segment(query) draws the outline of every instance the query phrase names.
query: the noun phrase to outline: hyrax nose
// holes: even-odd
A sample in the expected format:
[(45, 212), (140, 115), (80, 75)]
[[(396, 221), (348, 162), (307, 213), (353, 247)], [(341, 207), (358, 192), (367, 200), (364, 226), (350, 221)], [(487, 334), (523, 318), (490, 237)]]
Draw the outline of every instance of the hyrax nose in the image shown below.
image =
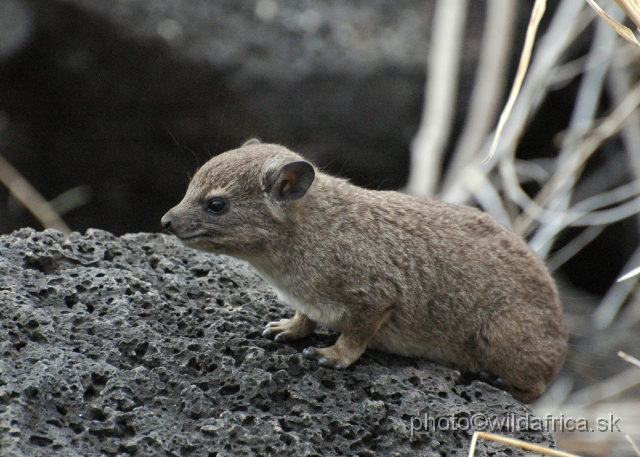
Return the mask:
[(161, 222), (162, 225), (165, 230), (170, 230), (172, 226), (173, 221), (173, 217), (168, 213), (162, 217)]

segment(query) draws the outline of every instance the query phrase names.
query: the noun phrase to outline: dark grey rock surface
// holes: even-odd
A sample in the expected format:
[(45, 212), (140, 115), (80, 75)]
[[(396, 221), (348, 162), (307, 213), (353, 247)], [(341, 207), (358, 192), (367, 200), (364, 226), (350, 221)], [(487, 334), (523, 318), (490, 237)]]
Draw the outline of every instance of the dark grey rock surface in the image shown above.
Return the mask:
[[(276, 300), (267, 286), (244, 265), (232, 259), (197, 252), (181, 246), (176, 239), (160, 234), (129, 234), (118, 238), (105, 231), (89, 230), (85, 235), (23, 229), (0, 238), (0, 454), (4, 457), (31, 456), (303, 456), (357, 455), (362, 456), (447, 456), (467, 454), (471, 430), (423, 430), (416, 419), (411, 437), (412, 417), (455, 418), (463, 422), (474, 417), (526, 417), (528, 410), (505, 393), (477, 381), (466, 381), (456, 372), (425, 362), (367, 351), (360, 361), (344, 372), (325, 369), (302, 357), (301, 350), (308, 345), (331, 345), (336, 336), (324, 330), (301, 342), (280, 344), (260, 336), (266, 322), (288, 316), (292, 312)], [(476, 456), (522, 455), (523, 451), (480, 440)], [(554, 445), (550, 435), (532, 430), (513, 433), (506, 434), (548, 446)]]

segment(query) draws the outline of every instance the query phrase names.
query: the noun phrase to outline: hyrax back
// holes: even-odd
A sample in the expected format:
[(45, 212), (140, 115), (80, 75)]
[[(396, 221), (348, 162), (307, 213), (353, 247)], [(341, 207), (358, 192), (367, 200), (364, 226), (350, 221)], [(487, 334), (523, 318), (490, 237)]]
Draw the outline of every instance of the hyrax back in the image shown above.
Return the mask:
[(268, 324), (263, 335), (283, 341), (306, 337), (320, 323), (341, 333), (334, 347), (305, 349), (304, 354), (325, 366), (346, 368), (359, 358), (367, 346), (406, 356), (421, 357), (468, 372), (487, 372), (501, 379), (506, 390), (524, 403), (537, 399), (560, 369), (566, 349), (566, 331), (556, 288), (544, 265), (518, 236), (508, 231), (489, 215), (475, 209), (392, 192), (366, 190), (320, 172), (296, 154), (280, 146), (251, 141), (240, 148), (212, 158), (195, 175), (183, 200), (163, 217), (162, 224), (190, 247), (231, 255), (249, 262), (296, 312), (293, 318)]

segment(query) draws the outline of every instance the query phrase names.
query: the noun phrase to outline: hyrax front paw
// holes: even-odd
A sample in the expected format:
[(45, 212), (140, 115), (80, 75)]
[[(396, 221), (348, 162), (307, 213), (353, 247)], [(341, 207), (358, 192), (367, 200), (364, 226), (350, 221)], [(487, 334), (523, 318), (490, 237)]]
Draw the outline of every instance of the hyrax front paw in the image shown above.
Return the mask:
[(284, 319), (276, 322), (272, 322), (268, 324), (261, 335), (267, 338), (272, 338), (278, 342), (282, 342), (300, 339), (305, 337), (311, 333), (315, 328), (316, 324), (306, 316), (297, 312), (292, 319)]
[(267, 338), (273, 339), (278, 342), (284, 342), (288, 340), (292, 340), (297, 339), (295, 336), (297, 333), (295, 325), (293, 323), (293, 319), (283, 319), (276, 322), (272, 322), (268, 324), (261, 335)]

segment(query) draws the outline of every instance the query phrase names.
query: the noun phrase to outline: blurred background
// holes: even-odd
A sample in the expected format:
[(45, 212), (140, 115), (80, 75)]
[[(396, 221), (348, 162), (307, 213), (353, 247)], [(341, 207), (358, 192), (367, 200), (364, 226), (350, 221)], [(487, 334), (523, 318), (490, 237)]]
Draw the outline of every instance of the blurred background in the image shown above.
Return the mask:
[[(329, 172), (373, 189), (396, 189), (479, 206), (528, 239), (558, 279), (571, 333), (571, 350), (560, 378), (533, 410), (538, 414), (620, 418), (621, 433), (568, 433), (556, 435), (561, 447), (589, 456), (635, 455), (625, 433), (640, 443), (640, 369), (615, 355), (621, 350), (640, 359), (640, 297), (636, 292), (637, 277), (617, 283), (616, 278), (639, 265), (640, 141), (638, 48), (621, 39), (583, 0), (549, 0), (538, 34), (528, 75), (493, 159), (485, 163), (491, 136), (514, 79), (534, 0), (223, 0), (0, 0), (0, 233), (7, 234), (21, 227), (98, 228), (118, 234), (160, 230), (160, 217), (181, 199), (192, 173), (211, 156), (237, 147), (251, 137), (284, 145), (308, 157)], [(599, 4), (620, 22), (626, 19), (616, 3), (603, 1)], [(39, 216), (25, 207), (30, 201)]]

